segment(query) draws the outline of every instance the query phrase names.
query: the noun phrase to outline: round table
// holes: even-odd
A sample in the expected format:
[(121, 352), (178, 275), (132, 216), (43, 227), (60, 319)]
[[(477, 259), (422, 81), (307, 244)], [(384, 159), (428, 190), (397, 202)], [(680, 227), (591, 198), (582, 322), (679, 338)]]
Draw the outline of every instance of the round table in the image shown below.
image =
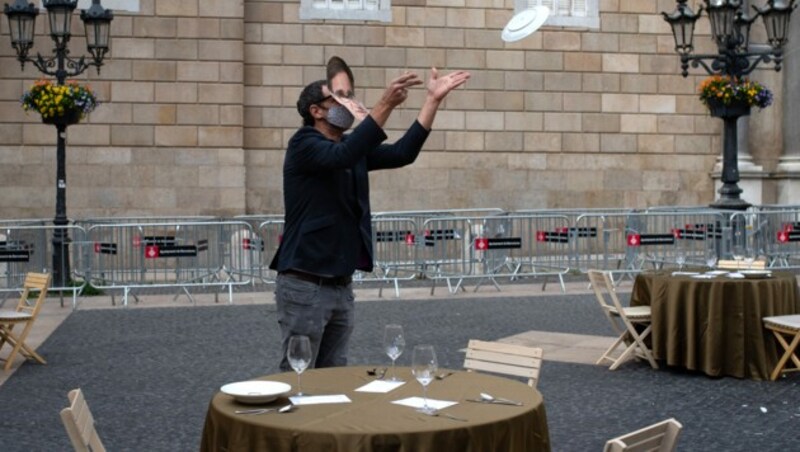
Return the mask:
[[(234, 410), (252, 407), (238, 403), (230, 396), (219, 392), (212, 398), (206, 418), (200, 451), (310, 451), (338, 451), (342, 452), (377, 451), (437, 452), (450, 450), (491, 451), (549, 451), (550, 447), (544, 403), (540, 392), (518, 381), (474, 372), (456, 372), (442, 380), (434, 380), (428, 388), (428, 398), (459, 402), (441, 411), (468, 420), (463, 422), (441, 416), (431, 417), (418, 412), (414, 408), (390, 403), (397, 400), (422, 395), (422, 387), (412, 376), (409, 368), (397, 367), (397, 376), (407, 383), (388, 393), (366, 393), (353, 390), (375, 379), (366, 372), (371, 368), (356, 366), (307, 370), (301, 377), (303, 391), (316, 395), (345, 394), (353, 403), (303, 405), (286, 414), (236, 415)], [(479, 397), (480, 392), (521, 402), (522, 406), (476, 403), (465, 401)], [(280, 381), (296, 385), (296, 375), (292, 372), (258, 378), (264, 380)], [(287, 397), (283, 397), (265, 406), (278, 407), (288, 403)]]
[(777, 362), (779, 354), (775, 342), (762, 325), (762, 317), (800, 313), (800, 298), (796, 276), (788, 272), (772, 272), (772, 277), (753, 279), (733, 279), (723, 275), (708, 279), (700, 279), (687, 275), (674, 275), (669, 271), (638, 274), (631, 295), (631, 306), (650, 305), (652, 309), (652, 325), (651, 343), (654, 357), (670, 365), (700, 371), (712, 376), (728, 376), (766, 380)]

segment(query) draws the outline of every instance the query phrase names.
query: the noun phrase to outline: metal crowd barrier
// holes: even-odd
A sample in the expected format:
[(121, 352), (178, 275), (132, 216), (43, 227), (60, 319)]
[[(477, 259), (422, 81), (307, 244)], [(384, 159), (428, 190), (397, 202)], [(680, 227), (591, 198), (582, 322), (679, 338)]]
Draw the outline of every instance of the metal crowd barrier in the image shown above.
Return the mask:
[[(371, 273), (357, 272), (353, 281), (392, 283), (397, 297), (402, 282), (414, 279), (431, 279), (431, 295), (440, 281), (445, 281), (451, 294), (464, 289), (465, 282), (474, 283), (476, 291), (488, 282), (500, 291), (500, 280), (543, 276), (545, 286), (550, 278), (557, 278), (565, 291), (564, 275), (595, 268), (613, 271), (616, 282), (649, 268), (703, 265), (710, 254), (720, 259), (741, 258), (745, 251), (765, 256), (771, 268), (800, 269), (800, 206), (761, 206), (738, 212), (680, 206), (651, 208), (644, 211), (628, 209), (546, 209), (505, 212), (498, 208), (379, 212), (372, 219), (375, 270)], [(98, 288), (123, 290), (123, 305), (137, 289), (152, 287), (175, 288), (193, 301), (189, 288), (202, 287), (227, 288), (230, 303), (234, 285), (273, 283), (276, 275), (267, 268), (280, 243), (283, 226), (283, 215), (250, 215), (225, 220), (212, 217), (84, 218), (67, 226), (73, 275)], [(26, 272), (52, 270), (52, 237), (56, 227), (47, 220), (30, 220), (0, 221), (0, 295), (5, 296), (20, 289)], [(51, 288), (55, 291), (73, 291), (73, 307), (83, 286)]]
[(95, 287), (102, 289), (121, 289), (123, 293), (123, 305), (127, 305), (128, 297), (132, 289), (160, 287), (178, 287), (194, 303), (189, 287), (227, 287), (230, 304), (232, 299), (233, 286), (250, 283), (247, 279), (236, 280), (231, 275), (244, 273), (242, 269), (252, 259), (261, 260), (259, 250), (241, 248), (240, 235), (252, 235), (252, 229), (248, 223), (239, 221), (211, 221), (199, 220), (163, 221), (143, 220), (129, 223), (112, 221), (88, 225), (86, 229), (87, 242), (91, 244), (91, 250), (86, 253), (85, 259), (88, 265), (84, 266), (82, 276)]
[[(48, 220), (22, 220), (0, 221), (0, 307), (4, 304), (11, 293), (20, 292), (27, 272), (50, 272), (53, 264), (53, 236), (56, 229), (64, 229), (68, 234), (70, 243), (69, 253), (65, 253), (63, 259), (70, 259), (72, 266), (81, 264), (80, 253), (85, 233), (82, 227), (74, 225), (68, 225), (61, 227), (57, 227)], [(84, 284), (80, 284), (61, 286), (54, 282), (48, 290), (52, 293), (59, 293), (62, 308), (64, 304), (63, 292), (72, 292), (72, 306), (76, 306), (78, 294), (82, 291)]]

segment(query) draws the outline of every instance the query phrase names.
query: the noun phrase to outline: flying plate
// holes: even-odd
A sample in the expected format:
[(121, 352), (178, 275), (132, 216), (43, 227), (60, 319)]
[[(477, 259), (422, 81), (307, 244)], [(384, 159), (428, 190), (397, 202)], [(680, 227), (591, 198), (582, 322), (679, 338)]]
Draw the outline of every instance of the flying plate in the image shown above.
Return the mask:
[(514, 15), (502, 31), (501, 38), (507, 42), (514, 42), (526, 37), (533, 33), (541, 27), (547, 19), (550, 13), (550, 9), (545, 6), (538, 6), (538, 5), (520, 12)]

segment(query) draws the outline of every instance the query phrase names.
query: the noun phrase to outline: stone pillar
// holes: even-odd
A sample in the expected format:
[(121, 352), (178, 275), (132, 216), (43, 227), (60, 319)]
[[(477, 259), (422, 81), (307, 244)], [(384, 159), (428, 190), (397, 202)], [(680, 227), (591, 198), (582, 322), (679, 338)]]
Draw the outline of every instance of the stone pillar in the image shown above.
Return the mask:
[(777, 185), (777, 202), (781, 204), (800, 204), (800, 129), (797, 125), (797, 118), (800, 118), (800, 90), (796, 90), (800, 83), (800, 13), (795, 12), (792, 16), (789, 29), (789, 41), (784, 51), (785, 58), (783, 64), (783, 118), (782, 122), (783, 138), (783, 155), (779, 162), (776, 175), (779, 179)]

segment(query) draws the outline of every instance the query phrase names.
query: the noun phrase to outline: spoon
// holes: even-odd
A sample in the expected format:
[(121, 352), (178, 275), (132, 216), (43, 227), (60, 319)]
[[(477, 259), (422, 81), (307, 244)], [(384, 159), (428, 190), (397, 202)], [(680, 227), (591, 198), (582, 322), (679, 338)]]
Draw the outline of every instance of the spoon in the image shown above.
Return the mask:
[(293, 404), (291, 404), (278, 408), (263, 408), (259, 409), (237, 410), (236, 409), (235, 414), (256, 415), (276, 411), (279, 413), (286, 413), (292, 410), (294, 406)]
[(489, 394), (485, 393), (480, 393), (481, 399), (486, 402), (490, 403), (494, 403), (507, 404), (518, 406), (524, 405), (520, 402), (507, 399), (494, 397)]

